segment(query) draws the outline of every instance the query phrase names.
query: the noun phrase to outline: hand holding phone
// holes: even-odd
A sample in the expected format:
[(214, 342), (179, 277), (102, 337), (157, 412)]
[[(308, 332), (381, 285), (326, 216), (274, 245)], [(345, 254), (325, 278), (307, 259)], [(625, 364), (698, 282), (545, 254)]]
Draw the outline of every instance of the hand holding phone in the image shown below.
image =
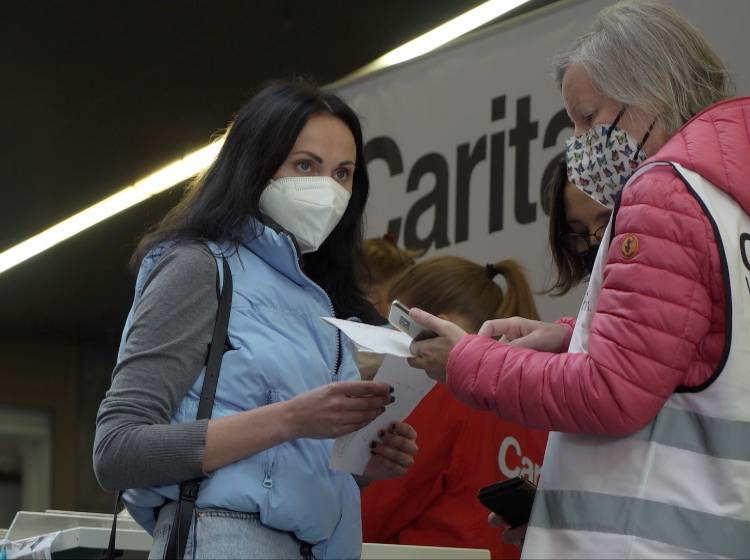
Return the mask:
[(410, 336), (413, 340), (418, 341), (438, 336), (434, 332), (424, 327), (409, 317), (409, 309), (397, 300), (394, 300), (391, 305), (388, 318), (390, 324), (399, 330)]
[(482, 504), (493, 512), (502, 517), (509, 526), (514, 528), (528, 523), (533, 504), (536, 486), (525, 478), (521, 477), (515, 477), (504, 481), (495, 483), (480, 489), (477, 497)]

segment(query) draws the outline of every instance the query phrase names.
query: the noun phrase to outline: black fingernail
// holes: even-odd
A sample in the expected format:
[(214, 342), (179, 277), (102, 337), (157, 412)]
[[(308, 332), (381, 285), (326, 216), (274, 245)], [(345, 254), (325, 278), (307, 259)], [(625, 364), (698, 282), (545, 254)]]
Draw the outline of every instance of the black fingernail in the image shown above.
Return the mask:
[(390, 430), (394, 432), (396, 431), (396, 424), (391, 424), (390, 426)]
[(371, 455), (374, 455), (375, 454), (374, 450), (372, 450), (370, 451)]
[(384, 430), (380, 430), (378, 433), (378, 435), (380, 438), (384, 437), (385, 433), (385, 431)]
[(370, 448), (374, 449), (376, 447), (377, 443), (374, 441), (373, 440), (370, 444)]
[(389, 393), (393, 393), (395, 389), (393, 388), (395, 387), (390, 386), (389, 391)]
[(395, 398), (396, 397), (392, 396), (390, 398), (390, 403), (391, 403), (395, 402)]
[(381, 407), (380, 411), (382, 412), (380, 413), (384, 413), (386, 410), (386, 408), (385, 407)]

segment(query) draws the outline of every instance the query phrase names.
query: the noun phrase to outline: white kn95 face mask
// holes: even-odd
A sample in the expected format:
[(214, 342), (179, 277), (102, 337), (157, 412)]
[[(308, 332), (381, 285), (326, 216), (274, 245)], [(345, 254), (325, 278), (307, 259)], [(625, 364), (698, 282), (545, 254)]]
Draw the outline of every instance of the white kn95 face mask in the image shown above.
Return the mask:
[(307, 253), (316, 251), (336, 226), (345, 212), (351, 195), (348, 191), (332, 178), (327, 176), (292, 176), (276, 179), (271, 179), (261, 195), (260, 202), (260, 211), (294, 236), (302, 253)]

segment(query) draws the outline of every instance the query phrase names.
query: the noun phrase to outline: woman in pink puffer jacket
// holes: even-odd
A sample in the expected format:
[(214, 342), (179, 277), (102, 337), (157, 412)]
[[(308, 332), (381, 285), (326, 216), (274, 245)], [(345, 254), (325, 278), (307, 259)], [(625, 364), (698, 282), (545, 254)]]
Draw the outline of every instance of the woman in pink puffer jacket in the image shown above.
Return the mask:
[(650, 2), (624, 2), (602, 11), (589, 32), (557, 61), (558, 80), (575, 132), (567, 147), (568, 175), (575, 187), (614, 211), (578, 319), (561, 319), (556, 325), (520, 319), (489, 321), (477, 335), (467, 335), (457, 326), (415, 309), (411, 317), (441, 335), (437, 338), (413, 344), (414, 364), (441, 381), (462, 401), (532, 428), (559, 432), (551, 434), (524, 548), (524, 557), (702, 557), (750, 557), (750, 203), (750, 98), (730, 98), (725, 68), (697, 31), (670, 9)]

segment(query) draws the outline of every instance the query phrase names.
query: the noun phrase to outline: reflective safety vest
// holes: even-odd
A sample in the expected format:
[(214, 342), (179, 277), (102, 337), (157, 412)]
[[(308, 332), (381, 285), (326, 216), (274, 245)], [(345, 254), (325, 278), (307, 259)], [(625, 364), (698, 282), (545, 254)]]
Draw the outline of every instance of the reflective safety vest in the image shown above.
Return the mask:
[[(750, 219), (734, 199), (696, 173), (671, 162), (653, 162), (638, 170), (631, 180), (653, 166), (671, 165), (703, 208), (712, 223), (723, 266), (727, 303), (726, 351), (707, 386), (672, 394), (654, 420), (639, 432), (626, 437), (550, 433), (541, 478), (523, 551), (523, 558), (750, 558)], [(568, 352), (587, 352), (590, 326), (597, 304), (608, 250), (599, 251)], [(613, 222), (609, 223), (600, 247), (608, 248)]]

